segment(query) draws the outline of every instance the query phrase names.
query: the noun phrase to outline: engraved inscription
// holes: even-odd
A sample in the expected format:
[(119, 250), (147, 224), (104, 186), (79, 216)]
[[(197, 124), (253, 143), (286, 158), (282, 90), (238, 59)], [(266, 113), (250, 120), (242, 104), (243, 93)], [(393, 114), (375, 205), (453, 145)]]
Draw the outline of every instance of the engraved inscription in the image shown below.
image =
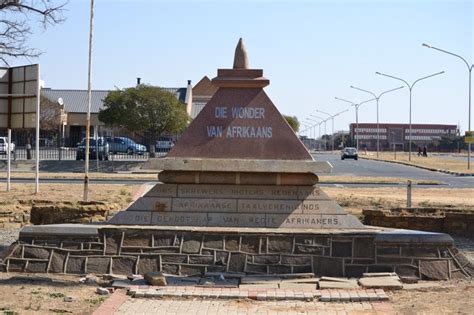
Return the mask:
[(150, 224), (151, 222), (151, 213), (149, 212), (127, 211), (122, 211), (118, 213), (108, 222), (113, 224), (134, 225), (139, 225)]
[(172, 211), (190, 211), (213, 212), (237, 212), (236, 200), (230, 199), (203, 199), (181, 198), (173, 198), (173, 204)]
[(208, 138), (220, 138), (224, 137), (229, 138), (272, 138), (273, 134), (272, 126), (250, 126), (238, 125), (240, 120), (260, 120), (265, 119), (265, 108), (261, 107), (249, 107), (235, 106), (230, 108), (230, 110), (224, 106), (216, 106), (214, 116), (217, 119), (223, 119), (232, 118), (237, 124), (237, 125), (228, 125), (226, 129), (221, 125), (210, 125), (206, 126), (207, 134)]
[(316, 200), (325, 200), (329, 199), (324, 193), (320, 191), (319, 187), (310, 187), (301, 189), (301, 187), (287, 186), (270, 186), (242, 185), (213, 185), (209, 184), (205, 185), (182, 184), (178, 186), (178, 197), (197, 198), (201, 197), (206, 198), (238, 198), (261, 199), (274, 199), (283, 200), (287, 199), (294, 200), (302, 200), (306, 198)]

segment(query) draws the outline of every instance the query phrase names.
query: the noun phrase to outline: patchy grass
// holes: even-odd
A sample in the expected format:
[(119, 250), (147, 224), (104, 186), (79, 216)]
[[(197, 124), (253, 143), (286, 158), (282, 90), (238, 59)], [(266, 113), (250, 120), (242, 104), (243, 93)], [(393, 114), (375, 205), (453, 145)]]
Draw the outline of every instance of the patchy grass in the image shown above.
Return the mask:
[[(405, 207), (407, 193), (405, 187), (323, 187), (322, 190), (327, 193), (330, 197), (335, 199), (338, 203), (348, 211), (352, 213), (361, 213), (363, 209), (374, 208), (382, 208)], [(431, 207), (454, 208), (474, 209), (474, 189), (472, 188), (418, 188), (412, 188), (412, 207)]]
[(406, 164), (419, 166), (449, 171), (474, 174), (474, 169), (468, 170), (467, 167), (467, 161), (462, 159), (453, 159), (445, 156), (439, 155), (433, 155), (428, 152), (428, 157), (417, 156), (417, 152), (411, 154), (411, 161), (409, 161), (409, 154), (405, 152), (397, 152), (396, 159), (393, 153), (387, 152), (380, 152), (378, 159), (375, 153), (371, 152), (366, 155), (361, 155), (361, 157), (368, 159), (387, 161), (395, 161), (402, 162)]

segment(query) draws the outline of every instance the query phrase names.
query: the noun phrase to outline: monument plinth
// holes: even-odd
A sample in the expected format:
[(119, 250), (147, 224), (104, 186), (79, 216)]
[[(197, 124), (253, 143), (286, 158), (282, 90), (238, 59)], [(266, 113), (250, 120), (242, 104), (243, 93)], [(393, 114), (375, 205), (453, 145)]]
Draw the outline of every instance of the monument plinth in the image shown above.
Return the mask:
[(466, 277), (474, 274), (474, 266), (454, 247), (452, 238), (445, 234), (371, 227), (362, 225), (354, 216), (348, 214), (318, 187), (318, 174), (329, 172), (332, 167), (328, 162), (315, 161), (263, 90), (269, 83), (260, 69), (249, 69), (248, 55), (241, 39), (236, 49), (233, 69), (220, 69), (212, 82), (218, 89), (212, 98), (190, 125), (165, 159), (151, 159), (145, 167), (159, 171), (160, 184), (143, 186), (141, 195), (125, 211), (121, 211), (104, 225), (54, 225), (26, 227), (20, 233), (20, 240), (11, 246), (3, 262), (3, 268), (8, 271), (135, 274), (155, 271), (183, 275), (201, 275), (207, 272), (242, 272), (250, 274), (279, 274), (312, 272), (317, 276), (361, 277), (364, 272), (395, 272), (401, 275), (429, 279), (442, 279)]

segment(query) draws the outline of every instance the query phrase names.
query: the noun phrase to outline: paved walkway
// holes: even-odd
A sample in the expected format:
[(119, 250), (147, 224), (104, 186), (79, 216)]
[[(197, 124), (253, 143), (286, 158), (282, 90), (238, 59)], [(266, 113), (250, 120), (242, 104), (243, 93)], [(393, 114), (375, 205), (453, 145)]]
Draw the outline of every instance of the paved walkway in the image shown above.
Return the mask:
[(321, 302), (287, 301), (275, 301), (223, 300), (197, 300), (141, 299), (127, 299), (114, 314), (160, 314), (187, 315), (191, 314), (202, 315), (226, 315), (254, 314), (258, 315), (299, 314), (395, 314), (389, 302), (349, 302), (345, 303)]
[[(126, 295), (125, 290), (117, 290), (93, 313), (97, 315), (120, 314), (168, 314), (179, 315), (198, 314), (196, 315), (213, 314), (221, 315), (228, 314), (272, 314), (276, 315), (281, 314), (393, 314), (394, 312), (383, 290), (311, 290), (316, 293), (311, 295), (319, 297), (319, 302), (308, 296), (308, 299), (295, 299), (301, 292), (295, 292), (289, 296), (289, 300), (276, 300), (275, 290), (259, 290), (255, 295), (242, 298), (237, 294), (233, 296), (225, 294), (221, 289), (218, 297), (211, 294), (217, 290), (209, 288), (197, 292), (191, 287), (181, 287), (179, 288), (172, 288), (175, 293), (181, 293), (181, 295), (162, 295), (158, 298), (134, 298)], [(267, 297), (273, 296), (273, 300), (259, 300), (261, 293)], [(377, 296), (383, 297), (385, 301), (371, 301)], [(328, 297), (324, 300), (329, 302), (320, 301), (326, 296)], [(345, 302), (340, 302), (342, 298), (346, 298)], [(200, 293), (190, 295), (186, 293)]]

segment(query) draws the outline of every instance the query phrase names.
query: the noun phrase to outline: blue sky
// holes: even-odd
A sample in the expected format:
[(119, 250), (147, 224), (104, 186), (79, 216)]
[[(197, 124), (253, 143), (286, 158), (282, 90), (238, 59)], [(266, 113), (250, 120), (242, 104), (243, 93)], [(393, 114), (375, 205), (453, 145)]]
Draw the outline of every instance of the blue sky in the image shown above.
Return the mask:
[[(208, 1), (96, 0), (93, 63), (93, 89), (106, 89), (133, 86), (137, 77), (150, 84), (168, 87), (185, 86), (188, 78), (195, 83), (205, 75), (215, 77), (217, 68), (231, 68), (234, 49), (239, 37), (243, 37), (248, 50), (251, 68), (264, 68), (264, 74), (270, 81), (267, 93), (282, 113), (297, 116), (301, 121), (318, 110), (334, 113), (347, 109), (347, 104), (334, 100), (335, 96), (356, 101), (364, 100), (371, 96), (349, 88), (351, 84), (377, 93), (400, 86), (400, 82), (375, 75), (375, 70), (403, 78), (410, 82), (427, 75), (444, 70), (446, 74), (419, 82), (413, 91), (413, 123), (460, 123), (462, 131), (467, 128), (468, 106), (468, 70), (461, 60), (421, 46), (423, 42), (454, 52), (466, 58), (470, 63), (474, 62), (473, 35), (474, 1), (264, 1)], [(41, 64), (42, 78), (49, 88), (87, 89), (87, 57), (89, 22), (89, 0), (72, 0), (67, 4), (66, 23), (43, 31), (39, 29), (31, 38), (31, 45), (45, 52), (38, 60), (31, 60)], [(380, 122), (408, 122), (408, 88), (383, 96), (380, 102)], [(376, 122), (375, 102), (360, 107), (360, 122)], [(335, 130), (348, 129), (348, 124), (355, 120), (354, 109), (336, 118)], [(17, 60), (11, 64), (26, 64), (27, 60)]]

